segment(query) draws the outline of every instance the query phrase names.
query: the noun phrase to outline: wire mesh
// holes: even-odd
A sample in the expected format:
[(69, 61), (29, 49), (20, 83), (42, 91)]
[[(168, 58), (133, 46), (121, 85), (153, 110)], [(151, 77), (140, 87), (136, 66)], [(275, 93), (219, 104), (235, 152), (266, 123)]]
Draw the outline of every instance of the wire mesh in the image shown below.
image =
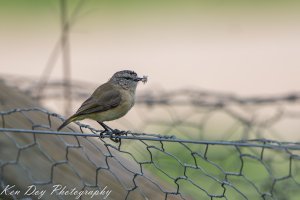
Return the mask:
[[(80, 123), (57, 132), (56, 129), (63, 119), (60, 115), (40, 108), (16, 109), (1, 112), (0, 157), (0, 178), (2, 188), (14, 184), (24, 192), (27, 185), (34, 185), (39, 188), (47, 189), (46, 199), (74, 199), (74, 195), (50, 194), (51, 188), (58, 184), (65, 185), (69, 190), (74, 187), (81, 191), (91, 190), (96, 191), (102, 191), (104, 187), (106, 192), (111, 191), (107, 197), (111, 199), (278, 199), (297, 199), (300, 195), (300, 177), (298, 172), (300, 165), (300, 143), (284, 141), (284, 139), (298, 140), (299, 136), (295, 134), (299, 129), (299, 97), (295, 94), (282, 95), (277, 97), (245, 98), (203, 91), (182, 90), (171, 93), (162, 93), (156, 94), (147, 92), (139, 97), (137, 102), (138, 116), (136, 128), (144, 133), (137, 133), (129, 132), (127, 136), (113, 136), (121, 139), (121, 143), (115, 143), (108, 139), (109, 135), (99, 136), (99, 130)], [(80, 199), (90, 199), (92, 195), (81, 195)], [(151, 130), (157, 130), (162, 135), (150, 134)], [(104, 198), (104, 194), (92, 197), (96, 198)], [(17, 195), (10, 195), (14, 198), (21, 198)], [(18, 119), (17, 126), (14, 119)]]

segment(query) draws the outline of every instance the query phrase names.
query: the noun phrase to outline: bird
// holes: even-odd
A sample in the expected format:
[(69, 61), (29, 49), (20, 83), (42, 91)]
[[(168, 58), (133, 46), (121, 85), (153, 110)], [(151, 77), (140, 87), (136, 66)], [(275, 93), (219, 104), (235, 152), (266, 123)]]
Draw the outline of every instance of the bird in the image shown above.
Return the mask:
[(115, 73), (113, 75), (107, 82), (99, 86), (92, 94), (88, 99), (84, 101), (75, 114), (71, 116), (61, 124), (57, 130), (60, 131), (64, 127), (70, 123), (74, 121), (86, 119), (91, 119), (97, 121), (104, 129), (102, 133), (106, 131), (114, 132), (112, 129), (103, 122), (107, 121), (111, 121), (122, 117), (134, 106), (135, 100), (135, 94), (138, 82), (142, 81), (143, 83), (147, 83), (147, 76), (138, 77), (137, 73), (131, 70), (123, 70)]

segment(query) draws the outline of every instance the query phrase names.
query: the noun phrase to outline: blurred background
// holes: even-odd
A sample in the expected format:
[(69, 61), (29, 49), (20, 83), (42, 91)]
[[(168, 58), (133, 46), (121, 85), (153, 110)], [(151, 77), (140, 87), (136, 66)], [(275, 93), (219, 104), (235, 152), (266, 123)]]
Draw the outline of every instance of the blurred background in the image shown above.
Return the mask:
[[(126, 1), (65, 0), (59, 1), (20, 0), (10, 1), (0, 0), (0, 55), (1, 76), (9, 83), (23, 89), (43, 101), (43, 105), (67, 117), (76, 110), (84, 99), (88, 97), (97, 86), (105, 82), (117, 71), (125, 69), (132, 69), (140, 75), (149, 75), (149, 80), (147, 84), (139, 86), (137, 94), (147, 94), (151, 92), (170, 92), (180, 89), (205, 90), (216, 92), (236, 94), (243, 98), (254, 96), (276, 96), (298, 91), (300, 84), (299, 74), (300, 30), (299, 12), (300, 2), (291, 0), (261, 1), (240, 1), (236, 0), (222, 1), (213, 1), (191, 0), (187, 1), (171, 0), (161, 1), (157, 0), (149, 1), (130, 0)], [(136, 119), (132, 111), (125, 118), (126, 122), (118, 121), (124, 124)]]
[[(232, 140), (266, 138), (281, 141), (299, 141), (300, 117), (299, 95), (300, 53), (300, 2), (296, 0), (250, 1), (236, 0), (220, 1), (186, 0), (154, 0), (150, 1), (132, 0), (56, 0), (13, 0), (0, 0), (0, 78), (8, 85), (19, 89), (39, 103), (39, 105), (67, 117), (93, 92), (96, 87), (105, 82), (117, 71), (127, 69), (135, 70), (140, 76), (148, 75), (148, 83), (139, 85), (137, 92), (137, 105), (123, 118), (107, 124), (113, 127), (139, 132), (175, 135), (179, 138), (199, 141), (204, 140)], [(241, 188), (234, 188), (239, 194), (229, 193), (228, 199), (233, 196), (238, 200), (238, 195), (243, 194), (250, 199), (257, 199), (265, 195), (264, 191), (269, 192), (274, 199), (296, 199), (292, 192), (299, 191), (299, 177), (294, 172), (299, 169), (299, 155), (288, 151), (278, 155), (276, 149), (271, 149), (265, 161), (263, 148), (258, 150), (248, 149), (245, 154), (238, 147), (230, 146), (190, 145), (148, 142), (133, 140), (122, 144), (123, 151), (128, 152), (135, 159), (132, 163), (138, 163), (167, 183), (177, 187), (176, 177), (183, 176), (183, 164), (191, 163), (195, 165), (197, 170), (189, 177), (198, 177), (200, 181), (195, 181), (197, 188), (193, 189), (184, 184), (180, 187), (189, 200), (200, 191), (201, 195), (209, 199), (214, 195), (217, 185), (219, 197), (224, 197), (222, 180), (230, 181)], [(14, 102), (3, 94), (1, 101), (2, 110), (25, 106), (30, 104)], [(193, 163), (195, 158), (185, 156), (196, 152), (203, 155), (199, 165)], [(240, 173), (242, 181), (226, 179), (229, 172)], [(207, 168), (204, 176), (208, 176), (213, 183), (208, 185), (199, 167)], [(162, 144), (162, 152), (145, 151), (152, 145), (157, 145), (160, 150)], [(151, 154), (150, 166), (141, 165)], [(244, 155), (257, 158), (250, 161), (242, 160)], [(96, 128), (100, 125), (86, 120), (84, 122)], [(283, 194), (284, 187), (289, 187), (291, 193)], [(294, 178), (284, 183), (286, 176)], [(250, 184), (254, 191), (246, 191)], [(110, 143), (102, 140), (97, 145)], [(275, 182), (282, 186), (276, 189)], [(232, 160), (226, 159), (229, 155), (233, 156)], [(54, 129), (49, 120), (50, 130)], [(56, 121), (55, 126), (59, 125), (60, 121)], [(291, 163), (298, 163), (294, 168)], [(68, 158), (65, 162), (72, 163)]]
[[(300, 42), (299, 1), (291, 0), (260, 1), (256, 0), (248, 1), (230, 0), (225, 2), (218, 0), (211, 1), (193, 0), (184, 1), (176, 0), (158, 0), (148, 1), (130, 0), (126, 1), (116, 0), (111, 1), (83, 0), (66, 1), (66, 18), (71, 20), (69, 35), (71, 77), (75, 80), (87, 81), (98, 85), (104, 82), (115, 72), (122, 69), (132, 69), (143, 75), (149, 75), (149, 83), (138, 90), (143, 90), (159, 87), (167, 90), (186, 87), (199, 88), (238, 93), (242, 95), (261, 94), (274, 94), (297, 90), (300, 84), (299, 74), (300, 74), (299, 60)], [(16, 75), (40, 77), (45, 69), (52, 52), (61, 34), (61, 1), (44, 0), (12, 1), (0, 0), (0, 51), (1, 57), (0, 64), (2, 74), (12, 74)], [(52, 80), (62, 78), (63, 71), (61, 58), (57, 58), (52, 71), (48, 74)]]

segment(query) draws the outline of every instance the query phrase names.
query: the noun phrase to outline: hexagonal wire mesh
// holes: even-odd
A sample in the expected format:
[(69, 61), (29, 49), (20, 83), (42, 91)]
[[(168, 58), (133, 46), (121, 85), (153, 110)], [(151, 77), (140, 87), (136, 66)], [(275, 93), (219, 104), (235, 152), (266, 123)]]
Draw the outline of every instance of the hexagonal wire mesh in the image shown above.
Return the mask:
[[(127, 136), (113, 136), (121, 139), (121, 143), (114, 143), (108, 139), (109, 135), (99, 138), (99, 131), (83, 124), (77, 123), (80, 131), (69, 126), (62, 132), (55, 131), (62, 119), (59, 115), (40, 108), (16, 109), (1, 112), (1, 147), (0, 159), (1, 172), (0, 176), (2, 188), (15, 183), (22, 192), (26, 190), (26, 185), (34, 185), (38, 188), (48, 190), (56, 184), (66, 185), (68, 189), (76, 187), (80, 191), (92, 190), (94, 191), (111, 190), (110, 199), (295, 199), (299, 198), (300, 180), (299, 172), (300, 162), (300, 143), (284, 141), (284, 138), (290, 140), (298, 139), (299, 121), (300, 117), (299, 102), (300, 98), (298, 94), (256, 98), (240, 98), (236, 96), (203, 91), (179, 90), (173, 92), (156, 94), (149, 92), (139, 96), (136, 107), (140, 123), (136, 125), (141, 133), (133, 133), (129, 132)], [(56, 196), (49, 192), (47, 199), (73, 199), (56, 191)], [(16, 117), (19, 121), (17, 128), (13, 123)], [(160, 135), (146, 133), (151, 131), (156, 130)], [(19, 178), (12, 178), (10, 174), (17, 174)], [(81, 195), (82, 199), (92, 197), (88, 195)]]

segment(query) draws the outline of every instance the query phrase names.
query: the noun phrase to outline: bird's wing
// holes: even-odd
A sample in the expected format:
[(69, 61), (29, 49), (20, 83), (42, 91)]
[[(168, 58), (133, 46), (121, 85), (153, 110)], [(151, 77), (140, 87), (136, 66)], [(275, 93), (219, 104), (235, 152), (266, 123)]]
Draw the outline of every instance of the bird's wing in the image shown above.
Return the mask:
[(84, 102), (83, 103), (76, 113), (75, 116), (83, 115), (101, 112), (105, 111), (118, 106), (120, 104), (121, 100), (121, 93), (117, 90), (106, 84), (104, 84), (97, 88), (90, 98), (89, 98)]

